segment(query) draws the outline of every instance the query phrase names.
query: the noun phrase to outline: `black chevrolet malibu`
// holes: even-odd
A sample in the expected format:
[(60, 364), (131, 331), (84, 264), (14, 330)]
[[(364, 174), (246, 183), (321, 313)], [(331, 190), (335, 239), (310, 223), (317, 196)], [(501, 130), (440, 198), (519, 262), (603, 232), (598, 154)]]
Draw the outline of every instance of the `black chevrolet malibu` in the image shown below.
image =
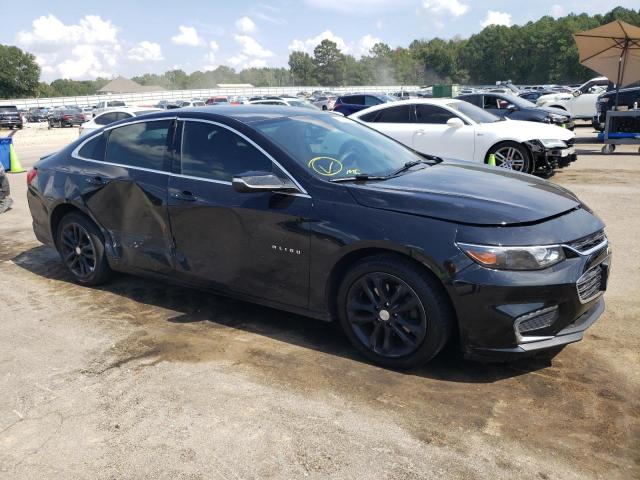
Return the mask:
[(257, 106), (217, 106), (163, 112), (118, 122), (79, 140), (55, 154), (39, 161), (28, 176), (28, 199), (37, 239), (55, 248), (77, 282), (91, 286), (106, 281), (113, 271), (153, 276), (341, 324), (347, 337), (362, 354), (381, 365), (397, 368), (419, 366), (435, 356), (448, 341), (455, 341), (469, 356), (509, 357), (556, 349), (581, 339), (584, 331), (602, 314), (611, 253), (601, 220), (569, 191), (543, 180), (497, 168), (444, 162), (415, 152), (374, 130), (339, 115), (285, 107)]

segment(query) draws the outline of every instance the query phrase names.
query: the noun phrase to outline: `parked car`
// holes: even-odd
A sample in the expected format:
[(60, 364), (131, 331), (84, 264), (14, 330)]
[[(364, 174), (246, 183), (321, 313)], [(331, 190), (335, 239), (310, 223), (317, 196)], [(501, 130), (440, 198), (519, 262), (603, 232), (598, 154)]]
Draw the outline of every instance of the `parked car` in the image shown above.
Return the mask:
[(69, 127), (78, 126), (87, 121), (81, 110), (76, 108), (74, 109), (62, 108), (60, 109), (56, 109), (50, 113), (47, 119), (49, 128), (59, 127), (61, 128), (69, 126)]
[(107, 125), (109, 125), (118, 121), (151, 113), (156, 113), (162, 111), (162, 109), (147, 107), (125, 107), (109, 110), (97, 115), (89, 121), (80, 125), (79, 132), (79, 136), (87, 135)]
[(270, 98), (272, 99), (256, 100), (249, 102), (250, 104), (255, 105), (277, 105), (286, 106), (297, 107), (315, 110), (319, 110), (319, 108), (313, 104), (305, 100), (294, 98)]
[(458, 96), (457, 99), (463, 100), (503, 118), (508, 118), (512, 120), (517, 120), (549, 123), (571, 129), (574, 129), (574, 124), (568, 111), (547, 107), (541, 107), (522, 98), (507, 94), (485, 92)]
[(26, 114), (26, 118), (27, 122), (36, 123), (43, 122), (47, 121), (47, 117), (50, 110), (46, 107), (33, 107), (29, 108)]
[(322, 110), (331, 110), (333, 109), (336, 97), (330, 96), (319, 96), (314, 99), (310, 99), (311, 103)]
[(577, 89), (570, 93), (559, 93), (544, 95), (540, 96), (535, 103), (539, 106), (544, 106), (562, 109), (567, 111), (571, 115), (573, 119), (585, 119), (592, 120), (596, 113), (596, 102), (599, 95), (608, 88), (611, 88), (611, 84), (606, 77), (597, 77), (586, 82)]
[(397, 101), (397, 99), (384, 94), (367, 94), (354, 94), (339, 96), (335, 101), (333, 110), (347, 116), (375, 105), (379, 105), (384, 103)]
[(319, 111), (272, 106), (220, 107), (155, 113), (140, 121), (125, 120), (78, 140), (36, 164), (28, 177), (28, 200), (36, 238), (55, 249), (76, 282), (89, 286), (106, 282), (113, 270), (154, 275), (161, 279), (211, 289), (230, 296), (326, 320), (337, 320), (354, 346), (370, 360), (395, 369), (425, 364), (454, 338), (469, 356), (523, 356), (577, 342), (604, 311), (602, 295), (608, 281), (610, 252), (602, 221), (571, 192), (541, 179), (495, 168), (429, 159), (353, 120)]
[[(593, 126), (596, 130), (601, 131), (605, 129), (606, 112), (612, 110), (616, 100), (616, 91), (614, 90), (602, 94), (598, 97), (596, 105), (597, 107), (597, 111), (592, 121)], [(618, 106), (626, 107), (629, 109), (640, 106), (640, 86), (630, 88), (620, 89), (618, 97)]]
[(402, 102), (382, 104), (354, 114), (350, 117), (386, 134), (419, 152), (444, 158), (484, 164), (492, 153), (495, 157), (496, 166), (525, 173), (537, 173), (550, 176), (556, 167), (567, 165), (576, 158), (574, 149), (575, 133), (553, 125), (504, 119), (464, 101), (455, 99), (417, 99)]
[(249, 103), (249, 99), (245, 96), (232, 96), (228, 98), (230, 105), (236, 105), (247, 104)]
[(23, 128), (23, 120), (16, 106), (12, 105), (5, 105), (0, 107), (0, 127), (14, 129), (14, 128), (21, 129)]
[(215, 96), (206, 100), (206, 105), (212, 105), (227, 104), (229, 99), (225, 96)]
[(86, 120), (90, 120), (94, 116), (93, 111), (93, 107), (85, 106), (80, 108)]
[(93, 107), (93, 115), (96, 115), (104, 111), (108, 110), (112, 108), (119, 108), (127, 106), (126, 102), (118, 100), (111, 100), (109, 101), (100, 101), (97, 105)]

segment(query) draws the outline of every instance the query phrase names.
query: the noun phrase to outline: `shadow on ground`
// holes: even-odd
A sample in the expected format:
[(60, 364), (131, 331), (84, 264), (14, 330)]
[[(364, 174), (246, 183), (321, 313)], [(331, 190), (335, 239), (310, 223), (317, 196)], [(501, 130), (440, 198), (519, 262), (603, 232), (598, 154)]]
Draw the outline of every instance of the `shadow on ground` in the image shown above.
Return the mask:
[[(13, 256), (9, 259), (19, 267), (48, 280), (65, 283), (65, 288), (55, 288), (62, 295), (74, 292), (83, 294), (83, 304), (86, 304), (86, 291), (105, 292), (132, 300), (137, 304), (137, 314), (132, 322), (136, 325), (144, 325), (143, 317), (150, 314), (177, 327), (185, 324), (210, 323), (266, 337), (290, 344), (358, 362), (367, 363), (351, 346), (336, 324), (324, 322), (194, 289), (166, 284), (153, 280), (122, 274), (116, 275), (108, 284), (92, 289), (75, 284), (54, 250), (44, 246), (36, 246)], [(549, 367), (551, 358), (536, 357), (509, 363), (482, 363), (466, 360), (455, 346), (449, 346), (425, 367), (398, 373), (450, 382), (479, 383), (490, 383)], [(99, 307), (108, 308), (106, 304), (119, 305), (125, 303), (120, 300), (100, 303)], [(163, 345), (154, 345), (151, 352), (162, 351)], [(190, 348), (188, 343), (179, 344), (180, 348)], [(154, 326), (145, 325), (147, 332)], [(96, 295), (95, 302), (102, 300)], [(150, 310), (140, 306), (150, 306)], [(204, 332), (212, 335), (216, 332)]]

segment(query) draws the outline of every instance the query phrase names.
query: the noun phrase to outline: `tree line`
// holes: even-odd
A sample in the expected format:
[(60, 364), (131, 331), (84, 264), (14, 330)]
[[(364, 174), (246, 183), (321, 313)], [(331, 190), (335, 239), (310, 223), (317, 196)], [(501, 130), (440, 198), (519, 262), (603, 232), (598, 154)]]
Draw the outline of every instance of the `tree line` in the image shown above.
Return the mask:
[[(467, 38), (415, 40), (407, 47), (392, 48), (384, 43), (375, 44), (368, 54), (357, 58), (340, 50), (335, 42), (324, 40), (315, 48), (312, 54), (296, 50), (289, 55), (288, 68), (250, 68), (237, 72), (232, 68), (223, 65), (209, 71), (196, 71), (190, 74), (180, 70), (171, 70), (161, 74), (146, 73), (132, 78), (141, 85), (159, 85), (167, 89), (188, 89), (211, 88), (220, 83), (249, 83), (255, 86), (310, 86), (381, 85), (399, 84), (410, 85), (428, 85), (436, 83), (487, 84), (509, 79), (516, 83), (570, 83), (581, 82), (595, 75), (592, 71), (579, 64), (577, 48), (571, 35), (618, 19), (640, 27), (640, 10), (617, 7), (604, 15), (572, 14), (558, 18), (546, 16), (524, 25), (504, 26), (492, 25)], [(40, 82), (40, 70), (33, 55), (13, 46), (0, 45), (0, 98), (12, 98), (87, 95), (93, 95), (110, 80), (103, 78), (82, 81), (59, 79), (50, 83)]]

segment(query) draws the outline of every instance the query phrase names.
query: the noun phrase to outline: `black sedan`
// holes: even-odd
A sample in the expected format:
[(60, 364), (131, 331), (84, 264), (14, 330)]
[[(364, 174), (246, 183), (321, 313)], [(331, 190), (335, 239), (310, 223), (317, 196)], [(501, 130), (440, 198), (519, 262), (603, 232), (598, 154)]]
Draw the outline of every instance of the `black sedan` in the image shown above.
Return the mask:
[(566, 128), (573, 129), (574, 125), (570, 115), (567, 111), (555, 108), (538, 106), (530, 101), (513, 95), (497, 93), (478, 93), (457, 96), (457, 98), (473, 104), (503, 118), (509, 118), (513, 120), (531, 121), (555, 124)]
[(28, 179), (28, 199), (37, 239), (55, 248), (77, 282), (92, 286), (106, 281), (115, 269), (214, 290), (223, 294), (329, 321), (337, 320), (355, 347), (371, 360), (396, 369), (425, 363), (454, 338), (468, 355), (517, 356), (557, 348), (578, 340), (603, 311), (610, 256), (603, 223), (569, 191), (537, 178), (491, 167), (441, 161), (415, 152), (364, 125), (341, 116), (294, 107), (248, 106), (182, 109), (120, 121), (80, 139), (36, 164)]
[(75, 126), (80, 125), (86, 121), (86, 117), (80, 109), (63, 108), (65, 109), (56, 109), (49, 114), (47, 118), (49, 128), (58, 127)]

